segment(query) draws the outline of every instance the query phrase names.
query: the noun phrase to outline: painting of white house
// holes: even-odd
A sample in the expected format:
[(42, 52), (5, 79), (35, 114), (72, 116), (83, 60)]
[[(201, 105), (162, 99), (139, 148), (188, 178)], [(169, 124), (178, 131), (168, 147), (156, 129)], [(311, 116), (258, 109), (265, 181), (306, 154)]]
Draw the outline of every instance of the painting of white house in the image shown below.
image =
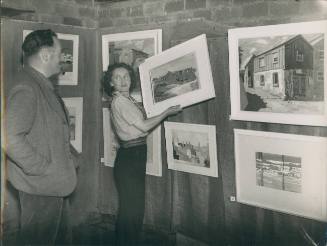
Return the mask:
[(302, 175), (301, 168), (301, 158), (285, 155), (274, 154), (262, 152), (256, 152), (256, 177), (257, 185), (274, 189), (282, 190), (287, 191), (301, 193), (301, 179)]
[(200, 166), (208, 168), (210, 167), (209, 144), (208, 138), (207, 134), (194, 132), (173, 130), (172, 132), (173, 140), (172, 144), (173, 148), (173, 157), (176, 162), (181, 162), (186, 164)]
[(231, 99), (231, 119), (253, 121), (305, 125), (323, 126), (327, 125), (327, 63), (326, 59), (327, 45), (327, 21), (308, 22), (228, 29), (229, 49), (230, 91)]
[(216, 133), (216, 127), (213, 125), (206, 125), (174, 122), (173, 122), (164, 121), (168, 169), (197, 174), (215, 177), (218, 177), (218, 163), (217, 156)]
[(191, 53), (169, 62), (165, 64), (150, 70), (150, 74), (152, 90), (153, 96), (155, 103), (166, 100), (172, 97), (178, 96), (192, 91), (198, 89), (199, 89), (198, 72), (196, 61), (195, 53)]

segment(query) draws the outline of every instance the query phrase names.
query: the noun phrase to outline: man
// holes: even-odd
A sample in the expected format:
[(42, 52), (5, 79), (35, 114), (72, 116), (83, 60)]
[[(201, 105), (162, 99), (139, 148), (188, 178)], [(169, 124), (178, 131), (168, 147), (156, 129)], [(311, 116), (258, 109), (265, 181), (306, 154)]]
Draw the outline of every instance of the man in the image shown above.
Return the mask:
[(21, 208), (21, 235), (22, 243), (30, 245), (36, 244), (49, 245), (71, 243), (71, 231), (67, 221), (68, 202), (67, 197), (74, 191), (77, 182), (76, 171), (77, 166), (75, 158), (70, 150), (69, 125), (67, 111), (61, 99), (57, 94), (49, 78), (55, 76), (60, 73), (61, 46), (56, 34), (50, 30), (38, 30), (31, 33), (26, 37), (22, 46), (23, 53), (24, 67), (17, 77), (16, 81), (7, 98), (5, 121), (6, 140), (5, 149), (8, 158), (7, 167), (7, 175), (10, 182), (19, 192), (19, 200)]

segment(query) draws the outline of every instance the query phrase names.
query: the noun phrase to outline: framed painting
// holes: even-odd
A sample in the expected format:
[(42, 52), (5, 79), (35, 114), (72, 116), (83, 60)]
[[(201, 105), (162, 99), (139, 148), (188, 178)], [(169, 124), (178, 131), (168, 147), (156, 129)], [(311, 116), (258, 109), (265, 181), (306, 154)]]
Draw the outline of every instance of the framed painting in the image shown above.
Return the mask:
[[(77, 35), (69, 34), (57, 33), (58, 38), (61, 44), (62, 49), (61, 54), (61, 62), (62, 74), (59, 75), (58, 80), (58, 84), (61, 85), (77, 85), (78, 83), (78, 56), (79, 40), (79, 36)], [(23, 30), (23, 40), (29, 33), (33, 31), (31, 30)]]
[[(231, 29), (228, 31), (231, 108), (231, 119), (240, 120), (279, 123), (301, 125), (325, 126), (327, 122), (327, 90), (326, 73), (327, 63), (326, 58), (327, 42), (327, 21), (307, 22)], [(245, 91), (247, 100), (242, 100), (242, 92)]]
[(309, 136), (238, 129), (234, 129), (236, 173), (236, 184), (237, 202), (256, 206), (322, 221), (327, 221), (327, 188), (326, 178), (327, 143), (327, 139), (323, 137)]
[(137, 102), (142, 102), (140, 79), (139, 78), (139, 65), (144, 62), (144, 60), (152, 56), (157, 54), (162, 51), (162, 29), (156, 29), (152, 30), (141, 31), (102, 35), (102, 49), (103, 67), (103, 71), (106, 71), (109, 65), (116, 63), (121, 62), (125, 63), (133, 67), (136, 77), (136, 84), (131, 93), (131, 97), (132, 95)]
[[(162, 176), (162, 158), (161, 153), (162, 155), (161, 146), (161, 126), (159, 126), (153, 130), (152, 133), (147, 136), (147, 155), (146, 174), (156, 176)], [(115, 160), (119, 146), (118, 140), (113, 131), (110, 118), (110, 112), (108, 108), (103, 108), (103, 131), (104, 137), (103, 135), (104, 141), (104, 157), (103, 161), (105, 166), (114, 167)]]
[(167, 156), (168, 168), (174, 170), (198, 174), (215, 177), (218, 177), (218, 164), (217, 157), (216, 134), (216, 127), (212, 125), (186, 124), (187, 123), (168, 122), (164, 122)]
[(203, 34), (171, 48), (155, 56), (148, 58), (145, 62), (140, 65), (141, 87), (142, 91), (144, 108), (148, 117), (152, 117), (158, 115), (170, 106), (179, 105), (185, 107), (215, 97), (215, 93), (212, 76), (207, 44), (206, 35)]
[(70, 98), (62, 98), (68, 111), (69, 115), (70, 138), (71, 143), (74, 148), (80, 153), (82, 152), (82, 130), (83, 110), (83, 98), (81, 97), (72, 97)]

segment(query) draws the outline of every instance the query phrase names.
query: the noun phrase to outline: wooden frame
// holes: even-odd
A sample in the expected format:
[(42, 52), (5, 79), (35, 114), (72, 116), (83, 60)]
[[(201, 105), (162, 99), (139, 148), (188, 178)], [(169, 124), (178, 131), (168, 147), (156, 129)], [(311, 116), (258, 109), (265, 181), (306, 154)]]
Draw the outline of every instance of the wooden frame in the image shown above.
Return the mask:
[[(229, 50), (230, 89), (231, 101), (231, 119), (240, 120), (305, 125), (323, 126), (327, 125), (327, 61), (326, 57), (327, 45), (327, 21), (308, 22), (254, 27), (230, 29), (228, 32)], [(244, 89), (247, 93), (247, 101), (244, 96)]]
[(236, 184), (237, 198), (238, 202), (283, 212), (304, 217), (323, 221), (327, 221), (327, 209), (326, 180), (327, 176), (326, 172), (327, 148), (327, 138), (321, 137), (309, 136), (238, 129), (234, 129), (235, 139)]
[[(61, 65), (63, 69), (64, 73), (64, 74), (59, 75), (59, 82), (58, 80), (59, 85), (77, 85), (78, 83), (78, 62), (79, 37), (78, 35), (69, 34), (57, 33), (59, 41), (60, 41), (62, 48), (62, 52)], [(25, 37), (33, 30), (23, 30), (23, 39), (24, 41)]]
[[(162, 176), (162, 168), (161, 135), (161, 126), (156, 127), (152, 133), (147, 136), (147, 155), (146, 174), (156, 176)], [(119, 145), (118, 141), (115, 135), (111, 125), (110, 112), (108, 108), (103, 108), (103, 131), (104, 137), (103, 135), (104, 141), (104, 157), (103, 161), (105, 166), (114, 167), (114, 164)]]
[(81, 97), (72, 97), (68, 98), (63, 98), (63, 100), (68, 111), (69, 115), (69, 120), (71, 143), (76, 150), (80, 153), (82, 152), (82, 130), (83, 110), (83, 98)]
[(166, 142), (168, 168), (174, 170), (198, 174), (215, 177), (218, 177), (218, 162), (217, 157), (216, 134), (216, 127), (212, 125), (207, 125), (191, 124), (172, 122), (164, 122)]
[(139, 73), (138, 69), (140, 64), (147, 58), (151, 56), (155, 55), (162, 51), (162, 29), (153, 29), (155, 30), (150, 30), (131, 32), (121, 33), (102, 35), (102, 51), (103, 67), (103, 71), (107, 70), (109, 64), (113, 64), (119, 62), (123, 62), (127, 64), (132, 66), (136, 75), (136, 84), (135, 88), (131, 91), (131, 95), (139, 102), (143, 101), (142, 100), (141, 91), (141, 87), (139, 79)]
[(183, 43), (175, 46), (153, 57), (148, 58), (145, 62), (140, 65), (141, 86), (144, 106), (148, 117), (152, 117), (160, 114), (167, 108), (178, 104), (184, 107), (215, 97), (215, 92), (213, 82), (206, 38), (205, 34), (198, 36)]

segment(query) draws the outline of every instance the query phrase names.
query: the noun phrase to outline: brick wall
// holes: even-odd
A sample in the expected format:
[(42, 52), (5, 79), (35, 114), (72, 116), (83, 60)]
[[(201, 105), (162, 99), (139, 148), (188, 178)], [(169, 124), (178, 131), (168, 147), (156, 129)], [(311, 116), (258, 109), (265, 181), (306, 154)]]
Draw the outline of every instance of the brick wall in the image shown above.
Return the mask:
[(36, 12), (13, 17), (11, 18), (51, 23), (90, 27), (109, 27), (135, 25), (140, 25), (187, 21), (197, 19), (201, 19), (212, 22), (214, 24), (225, 25), (233, 27), (261, 25), (327, 19), (327, 1), (323, 0), (281, 0), (277, 1), (273, 0), (133, 0), (111, 3), (95, 3), (94, 0), (3, 0), (3, 6), (21, 9), (33, 10)]

